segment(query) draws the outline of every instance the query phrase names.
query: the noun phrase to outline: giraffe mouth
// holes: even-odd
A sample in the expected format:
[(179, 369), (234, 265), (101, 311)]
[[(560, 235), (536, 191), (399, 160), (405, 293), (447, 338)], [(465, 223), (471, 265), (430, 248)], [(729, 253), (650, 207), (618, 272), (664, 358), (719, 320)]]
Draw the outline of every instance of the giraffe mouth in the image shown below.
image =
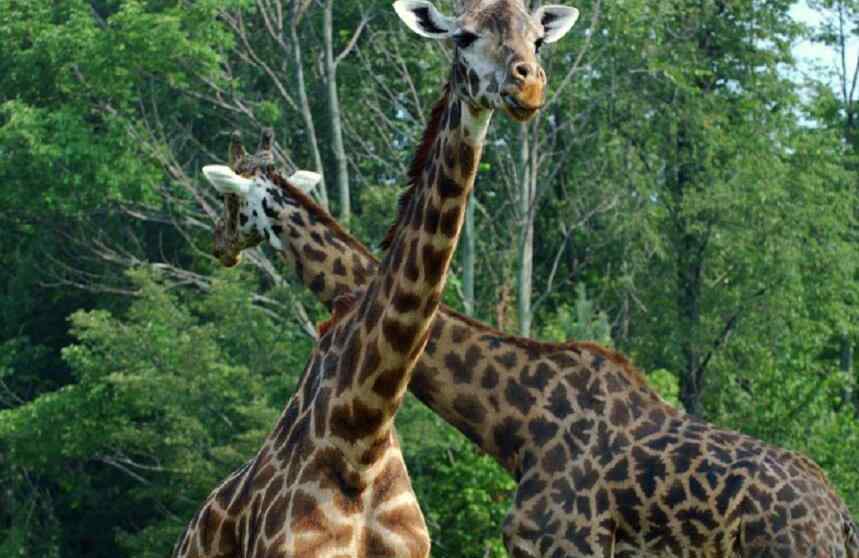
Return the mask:
[(537, 105), (531, 105), (523, 102), (515, 97), (511, 94), (504, 92), (502, 96), (504, 103), (504, 109), (513, 119), (519, 122), (525, 122), (531, 119), (542, 107), (542, 103)]
[(227, 196), (225, 203), (227, 215), (218, 219), (214, 227), (214, 234), (213, 255), (220, 261), (222, 265), (228, 268), (236, 266), (240, 262), (241, 254), (238, 244), (238, 232), (235, 225), (235, 221), (229, 213), (233, 209), (230, 203), (232, 196)]

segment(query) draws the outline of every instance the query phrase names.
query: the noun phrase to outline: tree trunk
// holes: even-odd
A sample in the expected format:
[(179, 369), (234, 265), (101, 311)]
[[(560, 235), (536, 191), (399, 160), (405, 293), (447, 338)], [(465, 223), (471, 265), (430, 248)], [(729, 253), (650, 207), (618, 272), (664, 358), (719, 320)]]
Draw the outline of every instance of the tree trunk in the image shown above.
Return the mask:
[[(849, 378), (854, 377), (854, 349), (849, 336), (845, 333), (840, 342), (840, 370)], [(852, 391), (852, 401), (855, 415), (859, 418), (859, 378), (854, 378), (854, 385)]]
[(469, 197), (469, 201), (466, 211), (463, 232), (463, 236), (461, 249), (463, 254), (462, 261), (463, 269), (462, 273), (463, 283), (463, 299), (465, 313), (473, 317), (475, 310), (474, 275), (475, 271), (475, 233), (474, 229), (475, 209), (475, 201), (473, 191)]
[(683, 202), (687, 189), (691, 187), (694, 180), (692, 167), (694, 154), (690, 139), (683, 127), (687, 123), (681, 123), (677, 133), (674, 166), (673, 200), (675, 209), (674, 229), (677, 281), (677, 306), (681, 356), (683, 367), (680, 371), (680, 399), (688, 413), (700, 417), (702, 410), (701, 406), (702, 382), (704, 373), (698, 337), (700, 333), (701, 321), (700, 316), (702, 263), (701, 240), (693, 231), (688, 219), (683, 213)]
[(529, 147), (529, 124), (521, 124), (520, 129), (520, 159), (521, 177), (519, 214), (522, 225), (520, 236), (519, 255), (517, 282), (517, 312), (519, 320), (519, 334), (523, 336), (530, 336), (532, 316), (532, 308), (531, 304), (533, 273), (533, 251), (535, 184), (533, 177), (536, 173), (536, 162)]
[(324, 15), (324, 40), (329, 116), (331, 120), (332, 147), (336, 164), (336, 179), (339, 198), (339, 220), (344, 225), (348, 225), (351, 214), (350, 193), (347, 158), (344, 147), (341, 117), (336, 78), (337, 65), (334, 58), (333, 31), (333, 0), (326, 0)]
[(291, 41), (294, 52), (296, 64), (296, 75), (297, 83), (305, 129), (313, 156), (314, 160), (315, 170), (322, 176), (316, 189), (319, 194), (319, 202), (326, 210), (328, 207), (328, 198), (323, 165), (318, 146), (318, 141), (313, 120), (312, 112), (307, 94), (303, 69), (302, 50), (295, 25), (290, 25), (290, 31)]
[(680, 399), (688, 413), (701, 417), (701, 381), (703, 377), (703, 371), (701, 367), (701, 358), (696, 341), (696, 336), (700, 327), (700, 262), (692, 255), (694, 238), (691, 234), (686, 234), (681, 242), (678, 252), (678, 304), (680, 342), (684, 368), (680, 372)]

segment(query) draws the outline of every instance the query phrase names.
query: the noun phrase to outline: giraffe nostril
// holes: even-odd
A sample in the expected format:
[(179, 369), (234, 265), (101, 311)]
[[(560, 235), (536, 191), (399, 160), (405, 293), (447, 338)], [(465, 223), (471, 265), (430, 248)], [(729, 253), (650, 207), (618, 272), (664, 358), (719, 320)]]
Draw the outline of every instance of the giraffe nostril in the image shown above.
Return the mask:
[(530, 74), (530, 69), (528, 63), (521, 62), (514, 65), (513, 72), (514, 77), (518, 79), (523, 80), (527, 79)]

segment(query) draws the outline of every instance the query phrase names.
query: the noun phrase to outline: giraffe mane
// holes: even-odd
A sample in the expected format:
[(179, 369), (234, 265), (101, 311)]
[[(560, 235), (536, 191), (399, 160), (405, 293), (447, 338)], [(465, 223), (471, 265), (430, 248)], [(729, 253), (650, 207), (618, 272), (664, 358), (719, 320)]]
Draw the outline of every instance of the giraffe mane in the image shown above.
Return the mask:
[(355, 290), (343, 293), (337, 296), (334, 300), (332, 306), (331, 315), (327, 320), (320, 322), (317, 326), (317, 332), (318, 338), (321, 338), (349, 312), (355, 304), (358, 299), (362, 289), (355, 289)]
[(391, 245), (399, 228), (407, 220), (407, 213), (413, 199), (417, 184), (426, 165), (430, 158), (433, 145), (442, 127), (442, 120), (448, 105), (450, 84), (446, 83), (443, 88), (441, 97), (436, 101), (421, 141), (408, 171), (408, 187), (399, 195), (397, 218), (389, 228), (379, 247), (386, 251)]
[(291, 183), (285, 178), (277, 172), (272, 170), (267, 174), (274, 184), (283, 190), (291, 197), (295, 199), (315, 218), (319, 221), (340, 240), (360, 253), (372, 259), (375, 259), (372, 254), (365, 245), (357, 241), (354, 237), (344, 230), (341, 224), (324, 209), (315, 202), (303, 191)]
[(597, 354), (616, 365), (626, 374), (633, 387), (643, 387), (652, 390), (643, 373), (628, 359), (620, 353), (592, 341), (580, 341), (570, 340), (562, 342), (554, 342), (540, 341), (529, 338), (507, 334), (473, 318), (447, 307), (442, 307), (439, 311), (484, 333), (501, 339), (528, 352), (552, 352), (571, 351), (579, 354), (584, 350)]

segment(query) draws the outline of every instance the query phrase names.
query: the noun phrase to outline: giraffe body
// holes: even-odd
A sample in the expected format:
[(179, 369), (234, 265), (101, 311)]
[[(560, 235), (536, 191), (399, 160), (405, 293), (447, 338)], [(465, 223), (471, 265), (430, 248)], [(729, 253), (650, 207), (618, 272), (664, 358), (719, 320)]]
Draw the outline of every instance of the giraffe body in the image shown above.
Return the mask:
[[(804, 456), (768, 445), (745, 435), (721, 429), (677, 411), (662, 401), (623, 357), (592, 343), (542, 343), (505, 334), (442, 306), (435, 319), (425, 351), (416, 364), (410, 388), (415, 395), (492, 456), (517, 478), (519, 487), (503, 531), (512, 556), (706, 556), (846, 556), (859, 557), (856, 528), (822, 471)], [(378, 264), (369, 251), (304, 194), (274, 173), (267, 178), (286, 200), (279, 216), (284, 257), (293, 263), (304, 284), (329, 306), (339, 294), (365, 284), (377, 271)]]

